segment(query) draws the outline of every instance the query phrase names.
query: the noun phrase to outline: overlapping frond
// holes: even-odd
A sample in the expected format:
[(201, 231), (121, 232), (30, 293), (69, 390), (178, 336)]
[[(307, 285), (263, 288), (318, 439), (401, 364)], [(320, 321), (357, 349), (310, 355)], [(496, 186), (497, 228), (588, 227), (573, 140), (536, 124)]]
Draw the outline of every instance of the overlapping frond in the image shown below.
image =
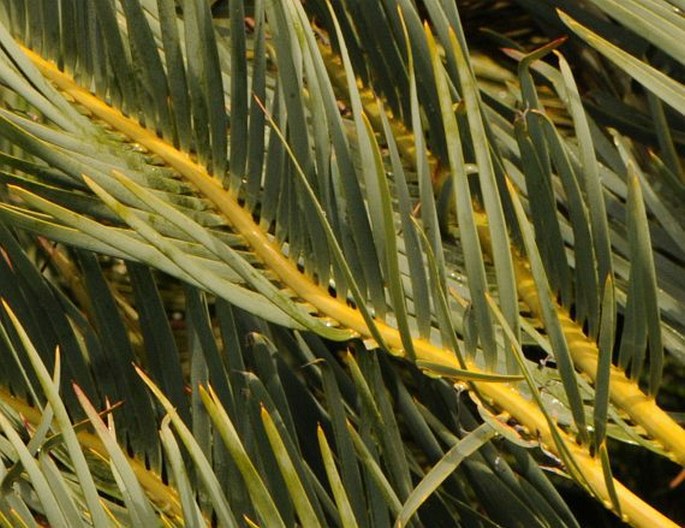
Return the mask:
[[(682, 266), (681, 226), (672, 201), (661, 196), (653, 170), (678, 189), (679, 160), (661, 99), (678, 111), (682, 102), (679, 81), (610, 44), (563, 12), (560, 20), (653, 92), (649, 99), (661, 155), (641, 164), (643, 152), (619, 131), (609, 138), (585, 107), (565, 56), (555, 51), (555, 65), (541, 61), (560, 41), (530, 53), (507, 50), (518, 63), (518, 75), (477, 83), (490, 64), (471, 56), (455, 5), (426, 0), (421, 14), (412, 2), (341, 2), (336, 4), (263, 1), (230, 3), (228, 23), (216, 23), (206, 2), (141, 1), (43, 2), (33, 10), (28, 2), (8, 0), (0, 4), (1, 95), (0, 126), (4, 222), (76, 247), (130, 261), (137, 301), (162, 325), (154, 288), (144, 295), (147, 265), (184, 280), (199, 354), (191, 356), (191, 387), (207, 382), (216, 390), (193, 391), (193, 402), (209, 412), (190, 428), (180, 387), (182, 373), (157, 359), (147, 383), (168, 413), (171, 425), (201, 473), (207, 502), (222, 524), (235, 525), (232, 501), (252, 502), (261, 521), (284, 515), (315, 525), (343, 513), (360, 521), (359, 506), (339, 489), (333, 501), (300, 463), (287, 416), (275, 417), (267, 401), (278, 396), (249, 385), (265, 408), (254, 407), (268, 461), (288, 483), (280, 500), (255, 484), (246, 497), (226, 497), (205, 453), (210, 429), (230, 444), (237, 403), (209, 328), (202, 290), (271, 323), (340, 342), (356, 338), (409, 360), (432, 377), (468, 381), (486, 417), (492, 408), (506, 413), (556, 454), (574, 479), (638, 526), (655, 513), (611, 477), (604, 434), (630, 435), (682, 464), (685, 459), (685, 432), (653, 401), (661, 382), (664, 350), (682, 356), (685, 295), (677, 278)], [(383, 506), (368, 504), (371, 523), (406, 514), (397, 506), (410, 497), (416, 468), (407, 466), (387, 403), (371, 402), (383, 385), (371, 362), (367, 381), (350, 355), (347, 364), (364, 403), (362, 415), (380, 429), (337, 429), (335, 440), (356, 451), (369, 478), (369, 495), (384, 498)], [(91, 302), (103, 349), (126, 350), (129, 359), (102, 393), (112, 399), (149, 398), (129, 364), (133, 358), (124, 327), (107, 321), (117, 309), (107, 295)], [(98, 392), (86, 386), (71, 402), (84, 409), (106, 449), (130, 515), (145, 519), (151, 510), (131, 508), (140, 491), (124, 484), (134, 478), (105, 428), (89, 402)], [(182, 466), (172, 466), (187, 522), (202, 522)], [(89, 296), (107, 289), (93, 256), (85, 250), (79, 258)], [(146, 411), (125, 427), (134, 443), (154, 423), (152, 405), (140, 404)], [(556, 367), (537, 369), (521, 352), (531, 342), (552, 356)], [(685, 30), (673, 22), (663, 38), (646, 39), (678, 60), (673, 41)], [(644, 32), (653, 18), (624, 18), (612, 2), (597, 2), (632, 30)], [(93, 382), (87, 364), (62, 352), (79, 386)], [(230, 452), (230, 469), (251, 480), (255, 473), (240, 450)], [(390, 484), (368, 447), (372, 430), (387, 459)], [(166, 422), (160, 435), (168, 457), (179, 450)], [(456, 453), (473, 452), (490, 437), (474, 434)], [(158, 461), (161, 443), (151, 440), (137, 449)], [(87, 482), (83, 497), (95, 518), (100, 514)], [(350, 467), (341, 474), (346, 490), (359, 476)], [(545, 105), (552, 92), (561, 118)], [(326, 470), (333, 486), (335, 471), (328, 456)], [(57, 515), (48, 493), (40, 502)], [(550, 17), (547, 4), (531, 12)], [(623, 319), (623, 332), (617, 332), (616, 313)], [(535, 85), (539, 74), (552, 88)], [(325, 31), (309, 21), (316, 13)], [(443, 476), (432, 472), (433, 490)], [(7, 231), (2, 244), (16, 244)], [(649, 381), (639, 386), (646, 365)]]

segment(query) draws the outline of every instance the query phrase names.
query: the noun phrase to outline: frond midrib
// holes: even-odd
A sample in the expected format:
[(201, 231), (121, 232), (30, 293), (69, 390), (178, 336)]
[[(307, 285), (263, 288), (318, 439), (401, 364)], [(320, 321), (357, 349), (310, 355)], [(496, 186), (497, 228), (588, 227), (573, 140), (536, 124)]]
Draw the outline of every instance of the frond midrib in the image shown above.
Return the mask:
[[(223, 189), (221, 184), (187, 154), (178, 150), (131, 119), (79, 86), (67, 75), (60, 71), (50, 62), (29, 50), (24, 50), (45, 77), (51, 80), (59, 90), (131, 140), (146, 148), (176, 170), (222, 213), (229, 223), (261, 260), (267, 269), (276, 274), (281, 282), (325, 316), (354, 331), (362, 338), (373, 340), (373, 333), (360, 312), (341, 300), (332, 296), (323, 288), (309, 279), (289, 260), (232, 195)], [(506, 411), (532, 434), (538, 435), (542, 443), (553, 451), (557, 450), (555, 436), (563, 442), (564, 449), (571, 453), (586, 483), (606, 504), (610, 504), (603, 469), (598, 459), (591, 457), (584, 447), (577, 444), (573, 438), (550, 423), (537, 405), (523, 397), (513, 386), (505, 383), (473, 382), (476, 389), (484, 400)], [(625, 515), (638, 525), (646, 526), (658, 518), (667, 526), (671, 522), (616, 481), (616, 486)], [(424, 339), (414, 338), (413, 343), (417, 361), (441, 365), (450, 370), (461, 371), (461, 364), (451, 351), (441, 348)], [(403, 355), (402, 339), (398, 330), (381, 321), (375, 320), (376, 329), (391, 353)], [(467, 370), (475, 374), (486, 374), (470, 361), (466, 363)]]
[[(164, 483), (157, 473), (145, 467), (144, 463), (138, 459), (127, 455), (127, 459), (136, 476), (152, 501), (163, 513), (173, 519), (179, 520), (183, 518), (183, 514), (179, 494), (175, 488)], [(0, 400), (16, 412), (33, 427), (37, 427), (41, 423), (42, 415), (40, 411), (21, 398), (10, 393), (7, 389), (0, 387)], [(109, 457), (108, 452), (99, 437), (84, 430), (80, 430), (76, 433), (80, 446), (106, 461)]]
[[(634, 380), (630, 380), (619, 368), (611, 365), (609, 386), (611, 401), (645, 429), (663, 447), (670, 458), (680, 464), (685, 466), (685, 432), (672, 417), (658, 406), (655, 399), (645, 394)], [(572, 319), (565, 308), (555, 299), (555, 306), (575, 367), (596, 382), (599, 352), (597, 344), (584, 333), (579, 323)], [(519, 297), (530, 309), (533, 316), (542, 321), (539, 298), (528, 260), (524, 255), (512, 248), (512, 255)], [(404, 159), (410, 164), (417, 165), (413, 134), (400, 122), (388, 113), (388, 118), (395, 133), (395, 141)], [(343, 67), (339, 59), (327, 45), (319, 43), (330, 77), (341, 93), (345, 93), (346, 81)], [(375, 130), (382, 130), (378, 98), (371, 88), (362, 85), (360, 80), (359, 87), (362, 102)], [(492, 257), (492, 247), (487, 214), (474, 203), (474, 215), (483, 249)], [(448, 168), (441, 167), (438, 158), (428, 149), (426, 153), (433, 176), (433, 182), (437, 190), (447, 177)]]

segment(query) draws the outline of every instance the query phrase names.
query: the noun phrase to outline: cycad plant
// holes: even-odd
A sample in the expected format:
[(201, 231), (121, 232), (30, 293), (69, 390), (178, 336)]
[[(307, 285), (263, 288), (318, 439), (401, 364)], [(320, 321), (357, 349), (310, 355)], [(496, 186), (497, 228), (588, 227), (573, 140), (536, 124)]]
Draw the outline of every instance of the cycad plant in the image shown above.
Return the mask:
[(557, 487), (577, 486), (633, 526), (676, 526), (612, 475), (611, 447), (627, 442), (685, 466), (685, 430), (658, 403), (662, 378), (685, 362), (685, 248), (683, 148), (685, 6), (677, 0), (500, 1), (321, 0), (0, 0), (0, 294), (2, 298), (0, 359), (0, 519), (5, 526), (559, 526), (580, 526)]

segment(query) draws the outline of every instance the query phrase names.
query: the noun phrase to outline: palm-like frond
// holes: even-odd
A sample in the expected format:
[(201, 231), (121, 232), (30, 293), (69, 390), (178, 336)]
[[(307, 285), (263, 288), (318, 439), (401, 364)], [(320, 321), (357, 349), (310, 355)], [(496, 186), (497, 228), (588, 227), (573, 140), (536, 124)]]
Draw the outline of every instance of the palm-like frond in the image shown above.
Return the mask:
[[(356, 2), (302, 7), (299, 2), (231, 2), (229, 23), (215, 23), (206, 2), (184, 2), (178, 15), (173, 1), (43, 2), (35, 10), (23, 1), (0, 3), (3, 99), (0, 120), (6, 193), (0, 211), (5, 222), (83, 249), (78, 255), (97, 335), (64, 295), (45, 286), (52, 331), (40, 331), (38, 312), (27, 305), (22, 289), (6, 284), (9, 342), (16, 347), (24, 325), (44, 342), (20, 339), (26, 351), (53, 364), (51, 346), (59, 343), (67, 374), (84, 389), (65, 397), (71, 413), (85, 412), (100, 438), (96, 452), (112, 461), (108, 484), (89, 481), (65, 413), (51, 426), (64, 437), (63, 462), (73, 467), (83, 493), (62, 508), (54, 506), (65, 484), (48, 491), (29, 461), (38, 439), (24, 453), (20, 439), (8, 432), (10, 458), (20, 457), (50, 522), (59, 523), (84, 503), (95, 524), (105, 523), (96, 488), (116, 490), (128, 522), (139, 523), (151, 514), (134, 483), (145, 471), (129, 471), (112, 433), (94, 413), (108, 400), (135, 401), (138, 412), (122, 419), (125, 440), (159, 470), (161, 447), (181, 499), (168, 519), (203, 524), (202, 512), (213, 511), (221, 525), (235, 525), (242, 516), (264, 524), (382, 524), (411, 515), (413, 479), (424, 475), (423, 464), (406, 448), (384, 387), (389, 383), (420, 447), (432, 462), (445, 453), (435, 438), (454, 448), (440, 465), (466, 465), (465, 477), (475, 490), (507, 489), (531, 523), (542, 522), (559, 498), (537, 472), (525, 486), (491, 471), (497, 460), (488, 427), (521, 443), (490, 411), (503, 411), (558, 456), (571, 477), (636, 525), (652, 522), (656, 513), (611, 477), (605, 440), (616, 428), (682, 463), (685, 456), (685, 432), (654, 403), (663, 367), (663, 349), (682, 355), (683, 290), (677, 281), (682, 244), (668, 242), (682, 230), (671, 205), (636, 161), (643, 153), (617, 132), (614, 147), (583, 107), (570, 67), (559, 54), (559, 70), (539, 60), (557, 44), (529, 54), (509, 51), (519, 62), (518, 77), (507, 76), (507, 98), (492, 94), (492, 80), (479, 89), (476, 75), (486, 70), (468, 50), (455, 5), (434, 0), (424, 2), (431, 25), (424, 27), (412, 2), (379, 2), (366, 9)], [(336, 403), (335, 379), (317, 366), (314, 387), (324, 384), (325, 410), (274, 355), (276, 347), (258, 335), (247, 350), (228, 304), (271, 323), (340, 342), (356, 338), (409, 360), (432, 377), (468, 381), (488, 425), (458, 443), (447, 424), (410, 399), (403, 380), (364, 350), (344, 360), (360, 403), (356, 427), (345, 426), (351, 407)], [(131, 261), (130, 272), (147, 352), (144, 378), (169, 417), (157, 437), (154, 407), (130, 364), (135, 355), (96, 261), (88, 250)], [(631, 74), (643, 73), (665, 163), (651, 162), (661, 176), (680, 169), (660, 98), (679, 109), (678, 81), (605, 44), (590, 30), (562, 13), (561, 20)], [(149, 272), (137, 261), (185, 281), (190, 339), (190, 403), (183, 393), (180, 363), (162, 358), (175, 347)], [(321, 434), (320, 447), (333, 498), (301, 445), (292, 407), (292, 395), (303, 394), (334, 434), (340, 477)], [(461, 492), (447, 491), (437, 468), (422, 487), (437, 489), (438, 515), (487, 523)], [(32, 367), (15, 389), (55, 408), (55, 383), (30, 353)], [(549, 80), (568, 116), (557, 127), (539, 97), (531, 69)], [(285, 347), (332, 362), (324, 345), (269, 327)], [(558, 368), (539, 370), (523, 357), (522, 345), (533, 341), (553, 356)], [(226, 363), (212, 333), (205, 297), (199, 289), (217, 296)], [(24, 256), (8, 230), (3, 231), (9, 277)], [(673, 23), (665, 38), (650, 41), (668, 53), (682, 29)], [(483, 508), (495, 522), (503, 522), (502, 509), (477, 492)], [(186, 476), (177, 441), (181, 441), (198, 474)], [(231, 450), (232, 441), (255, 437), (258, 445)], [(245, 491), (225, 484), (237, 474), (250, 483)], [(309, 17), (315, 12), (326, 29), (313, 32)], [(624, 332), (617, 337), (615, 310), (624, 315)], [(523, 490), (535, 480), (539, 495), (530, 500)], [(619, 339), (618, 367), (611, 364), (612, 344)], [(637, 383), (648, 364), (647, 396)], [(657, 222), (650, 221), (642, 200), (642, 188)], [(530, 455), (506, 444), (519, 463)], [(254, 20), (254, 33), (244, 32), (244, 15)], [(412, 218), (413, 199), (420, 203), (420, 222)], [(23, 275), (44, 284), (28, 264)], [(349, 105), (349, 118), (340, 115), (339, 99)], [(249, 355), (257, 376), (243, 372)], [(635, 19), (624, 20), (631, 29), (645, 30)], [(109, 364), (111, 379), (94, 368)], [(574, 524), (566, 512), (553, 521)], [(198, 505), (191, 490), (201, 482)], [(546, 5), (530, 11), (549, 16)], [(15, 511), (27, 522), (25, 504)], [(456, 422), (472, 429), (472, 417)], [(250, 422), (238, 416), (246, 405)]]

